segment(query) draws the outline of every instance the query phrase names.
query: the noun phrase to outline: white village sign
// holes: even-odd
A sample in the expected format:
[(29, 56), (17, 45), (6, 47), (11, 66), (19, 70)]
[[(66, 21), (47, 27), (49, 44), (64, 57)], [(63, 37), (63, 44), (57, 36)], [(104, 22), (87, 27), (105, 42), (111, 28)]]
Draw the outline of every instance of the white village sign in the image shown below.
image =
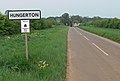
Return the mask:
[(28, 62), (28, 33), (30, 33), (30, 21), (29, 20), (33, 19), (31, 20), (36, 19), (40, 19), (41, 17), (41, 11), (39, 10), (7, 10), (8, 12), (8, 19), (11, 20), (21, 20), (21, 32), (24, 33), (25, 33), (25, 38), (26, 44), (25, 42), (26, 48), (26, 59)]
[(20, 19), (18, 20), (23, 20), (26, 19), (24, 20), (36, 19), (40, 19), (41, 17), (41, 11), (39, 10), (8, 10), (8, 15), (9, 13), (8, 18), (11, 20), (13, 20), (18, 19), (16, 20)]

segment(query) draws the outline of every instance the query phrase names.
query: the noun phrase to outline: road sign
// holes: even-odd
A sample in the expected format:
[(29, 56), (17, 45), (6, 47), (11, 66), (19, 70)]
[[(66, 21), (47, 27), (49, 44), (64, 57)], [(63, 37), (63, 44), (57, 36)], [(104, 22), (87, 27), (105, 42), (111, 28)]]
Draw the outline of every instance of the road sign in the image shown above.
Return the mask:
[(25, 38), (26, 52), (26, 59), (28, 62), (28, 34), (30, 31), (30, 25), (29, 20), (34, 19), (40, 19), (41, 17), (41, 11), (39, 10), (7, 10), (6, 13), (8, 13), (8, 19), (11, 20), (21, 20), (21, 32), (24, 33), (25, 33)]
[(41, 11), (39, 10), (8, 10), (8, 18), (11, 20), (25, 20), (36, 19), (40, 19), (41, 17)]
[(30, 33), (30, 29), (29, 20), (21, 20), (21, 33)]

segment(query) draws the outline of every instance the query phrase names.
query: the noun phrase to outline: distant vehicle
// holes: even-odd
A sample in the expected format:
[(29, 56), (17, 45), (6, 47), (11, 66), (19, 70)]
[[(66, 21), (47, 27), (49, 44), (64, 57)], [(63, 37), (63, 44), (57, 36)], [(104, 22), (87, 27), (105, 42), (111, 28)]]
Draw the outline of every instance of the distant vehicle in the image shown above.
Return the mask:
[(73, 27), (73, 24), (71, 23), (68, 25), (71, 27)]
[(71, 27), (74, 25), (70, 24), (70, 28)]

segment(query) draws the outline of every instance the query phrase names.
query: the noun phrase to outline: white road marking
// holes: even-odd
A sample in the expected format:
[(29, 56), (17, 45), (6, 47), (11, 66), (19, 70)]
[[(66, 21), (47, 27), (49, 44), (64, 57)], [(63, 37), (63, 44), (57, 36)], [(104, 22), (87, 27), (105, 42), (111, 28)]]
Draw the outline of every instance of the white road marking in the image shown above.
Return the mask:
[[(86, 37), (87, 36), (82, 36), (87, 40), (89, 41), (91, 40)], [(81, 35), (82, 35), (79, 31), (74, 28), (76, 32), (77, 32)]]
[(106, 55), (109, 56), (109, 54), (107, 53), (94, 43), (92, 43), (93, 45)]
[(83, 36), (85, 39), (89, 41), (89, 39), (85, 36)]
[(76, 32), (77, 32), (81, 35), (82, 35), (79, 31), (74, 28)]
[[(82, 36), (87, 40), (89, 41), (91, 40), (86, 37), (87, 36)], [(79, 31), (74, 28), (76, 32), (77, 32), (81, 35), (82, 35)]]
[[(83, 37), (87, 40), (91, 42), (94, 46), (107, 56), (109, 56), (109, 54), (107, 53), (94, 43), (92, 43), (93, 42), (89, 40), (91, 39), (89, 39), (85, 36), (83, 34)], [(79, 31), (74, 28), (76, 32), (77, 31), (80, 35), (82, 35)]]

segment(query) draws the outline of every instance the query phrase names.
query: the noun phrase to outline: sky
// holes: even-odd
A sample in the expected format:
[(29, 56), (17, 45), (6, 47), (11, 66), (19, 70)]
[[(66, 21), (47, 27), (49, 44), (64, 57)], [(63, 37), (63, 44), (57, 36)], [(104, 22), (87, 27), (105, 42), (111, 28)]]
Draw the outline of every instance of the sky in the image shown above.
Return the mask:
[(73, 15), (88, 16), (90, 17), (97, 16), (111, 18), (115, 17), (120, 18), (120, 0), (0, 0), (0, 12), (5, 13), (6, 10), (9, 10), (16, 9), (14, 10), (18, 9), (16, 10), (23, 9), (34, 9), (41, 10), (42, 14), (42, 17), (47, 17), (54, 16), (52, 17), (60, 16), (64, 13), (68, 13), (72, 16)]

